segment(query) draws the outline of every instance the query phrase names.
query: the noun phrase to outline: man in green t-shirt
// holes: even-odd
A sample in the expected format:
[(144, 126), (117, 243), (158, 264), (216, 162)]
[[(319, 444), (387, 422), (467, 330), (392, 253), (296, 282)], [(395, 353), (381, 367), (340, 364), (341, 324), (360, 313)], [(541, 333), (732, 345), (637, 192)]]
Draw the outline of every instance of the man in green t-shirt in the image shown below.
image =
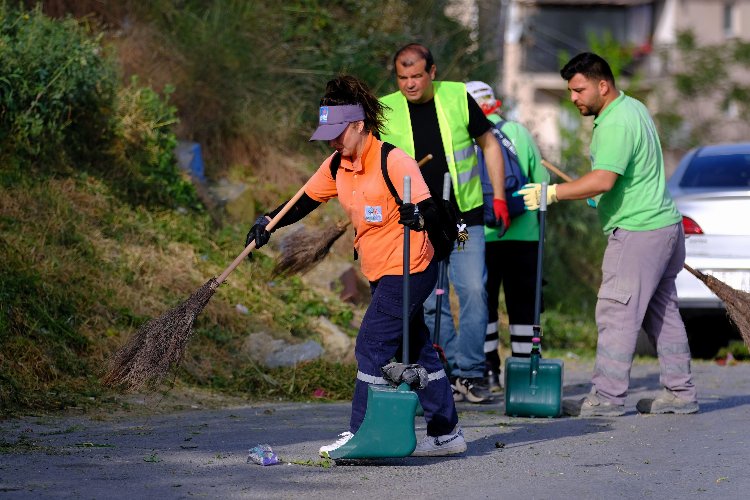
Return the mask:
[[(642, 327), (656, 345), (661, 369), (660, 383), (665, 387), (659, 397), (638, 400), (636, 407), (640, 413), (695, 413), (699, 409), (690, 368), (691, 359), (686, 332), (677, 305), (675, 278), (683, 266), (685, 257), (684, 236), (680, 215), (667, 190), (661, 146), (654, 123), (644, 105), (618, 90), (608, 63), (596, 54), (582, 52), (569, 61), (559, 73), (568, 83), (571, 99), (582, 115), (595, 117), (590, 152), (592, 171), (573, 182), (548, 186), (547, 204), (562, 200), (579, 200), (601, 195), (598, 212), (603, 229), (609, 237), (602, 264), (602, 278), (596, 309), (598, 333), (597, 353), (591, 392), (582, 400), (563, 400), (564, 413), (575, 416), (618, 416), (625, 413), (624, 403), (638, 334)], [(529, 184), (519, 191), (528, 209), (538, 208), (541, 195), (540, 184)]]
[[(484, 347), (486, 359), (486, 375), (491, 392), (500, 392), (500, 360), (498, 351), (499, 335), (499, 293), (502, 284), (508, 317), (511, 353), (515, 357), (530, 357), (532, 345), (536, 288), (537, 260), (539, 240), (539, 221), (537, 211), (527, 211), (513, 219), (511, 226), (503, 235), (498, 227), (485, 226), (485, 260), (487, 271), (487, 283), (488, 321)], [(549, 182), (550, 176), (541, 161), (541, 154), (529, 130), (519, 123), (505, 120), (499, 114), (500, 102), (489, 85), (480, 81), (471, 81), (466, 84), (467, 90), (481, 108), (488, 119), (511, 142), (508, 146), (516, 156), (523, 175), (533, 183)], [(482, 168), (483, 156), (478, 151), (479, 163)]]

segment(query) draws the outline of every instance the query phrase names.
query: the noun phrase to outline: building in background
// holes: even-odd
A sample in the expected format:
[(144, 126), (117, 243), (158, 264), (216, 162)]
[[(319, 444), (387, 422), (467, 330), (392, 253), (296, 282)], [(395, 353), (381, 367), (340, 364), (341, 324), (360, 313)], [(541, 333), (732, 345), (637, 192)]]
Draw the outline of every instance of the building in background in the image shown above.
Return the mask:
[[(559, 75), (560, 66), (576, 53), (590, 49), (591, 36), (601, 40), (608, 36), (624, 47), (630, 47), (632, 60), (618, 80), (618, 87), (628, 88), (628, 75), (638, 74), (641, 93), (652, 112), (670, 102), (671, 75), (681, 67), (674, 56), (678, 33), (691, 29), (699, 45), (716, 45), (736, 39), (750, 40), (750, 0), (620, 0), (604, 1), (582, 0), (504, 0), (503, 5), (504, 21), (499, 29), (504, 33), (503, 51), (499, 58), (502, 64), (498, 79), (505, 110), (509, 117), (527, 125), (536, 137), (544, 155), (552, 161), (560, 161), (562, 145), (560, 127), (577, 126), (577, 117), (568, 116), (561, 102), (569, 98), (565, 83)], [(685, 109), (685, 115), (697, 112), (718, 117), (720, 130), (712, 130), (712, 136), (726, 142), (745, 140), (750, 136), (750, 121), (731, 104), (706, 101), (689, 103), (698, 111)], [(671, 171), (683, 150), (666, 151), (667, 168)], [(735, 73), (733, 77), (750, 85), (750, 73)]]

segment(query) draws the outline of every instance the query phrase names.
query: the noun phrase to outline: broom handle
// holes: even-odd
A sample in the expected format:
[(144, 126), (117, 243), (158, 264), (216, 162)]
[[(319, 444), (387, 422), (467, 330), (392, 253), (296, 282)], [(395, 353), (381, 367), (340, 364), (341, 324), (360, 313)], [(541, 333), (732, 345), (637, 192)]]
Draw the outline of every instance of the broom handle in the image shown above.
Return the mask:
[[(541, 161), (544, 167), (557, 175), (565, 181), (570, 183), (573, 179), (558, 168), (543, 158)], [(705, 281), (706, 275), (692, 268), (688, 264), (683, 264), (683, 267), (701, 281)]]
[(701, 272), (694, 269), (688, 265), (683, 263), (683, 267), (697, 278), (700, 280), (705, 282), (705, 281), (708, 276)]
[[(245, 247), (241, 254), (237, 256), (234, 260), (223, 272), (216, 280), (218, 287), (227, 277), (248, 255), (257, 246), (254, 239), (250, 244)], [(266, 227), (266, 230), (271, 231), (296, 203), (304, 193), (306, 186), (302, 186), (299, 190), (284, 206), (281, 210), (269, 223)]]
[(418, 167), (421, 167), (431, 160), (433, 157), (433, 155), (432, 154), (428, 154), (418, 162)]
[(544, 167), (557, 175), (562, 179), (567, 182), (572, 182), (574, 179), (562, 171), (557, 167), (546, 160), (542, 159), (541, 161)]
[[(255, 241), (253, 241), (235, 259), (222, 273), (216, 280), (219, 286), (235, 268), (244, 260), (251, 251), (255, 249)], [(286, 204), (282, 209), (269, 223), (266, 227), (267, 231), (271, 231), (281, 219), (294, 205), (304, 193), (305, 186), (303, 186)], [(432, 155), (428, 154), (423, 159), (418, 162), (418, 166), (422, 166), (432, 159)]]

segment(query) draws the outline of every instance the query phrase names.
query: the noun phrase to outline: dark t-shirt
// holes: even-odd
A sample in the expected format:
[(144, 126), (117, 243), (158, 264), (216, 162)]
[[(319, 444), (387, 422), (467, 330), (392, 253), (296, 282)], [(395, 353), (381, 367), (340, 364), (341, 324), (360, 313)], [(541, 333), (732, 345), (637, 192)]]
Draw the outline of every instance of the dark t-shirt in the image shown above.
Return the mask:
[[(432, 154), (434, 158), (421, 168), (421, 172), (433, 198), (437, 199), (442, 198), (442, 190), (444, 174), (448, 171), (448, 166), (440, 132), (434, 99), (426, 103), (418, 104), (408, 103), (415, 150), (415, 159), (420, 160), (428, 154)], [(482, 135), (492, 127), (492, 123), (487, 119), (481, 109), (469, 94), (468, 99), (469, 123), (467, 130), (472, 138), (476, 138)], [(483, 225), (483, 207), (480, 206), (467, 212), (459, 212), (467, 225)], [(451, 200), (458, 211), (453, 190), (451, 190)]]

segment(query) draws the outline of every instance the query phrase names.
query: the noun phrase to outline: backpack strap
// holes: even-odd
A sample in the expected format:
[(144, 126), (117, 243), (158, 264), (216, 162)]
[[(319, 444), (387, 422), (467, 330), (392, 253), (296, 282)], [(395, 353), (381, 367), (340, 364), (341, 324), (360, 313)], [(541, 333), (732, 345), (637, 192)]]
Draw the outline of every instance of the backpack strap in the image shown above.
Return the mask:
[(390, 192), (395, 199), (396, 202), (400, 207), (403, 203), (402, 199), (399, 196), (389, 176), (387, 166), (387, 158), (389, 154), (396, 146), (383, 141), (381, 151), (381, 169), (383, 177)]
[(336, 180), (338, 170), (340, 166), (341, 160), (341, 156), (340, 152), (336, 151), (330, 163), (330, 171), (333, 179)]
[[(504, 155), (511, 155), (518, 162), (518, 154), (515, 147), (510, 139), (501, 130), (502, 126), (508, 121), (502, 120), (492, 126), (494, 127), (491, 130), (499, 142)], [(507, 171), (507, 165), (506, 168)]]
[[(381, 151), (381, 169), (383, 177), (390, 192), (399, 206), (403, 204), (402, 200), (399, 196), (389, 176), (387, 166), (387, 158), (389, 154), (396, 146), (383, 141)], [(330, 167), (331, 175), (335, 181), (337, 174), (341, 161), (341, 154), (337, 151), (331, 160)]]

